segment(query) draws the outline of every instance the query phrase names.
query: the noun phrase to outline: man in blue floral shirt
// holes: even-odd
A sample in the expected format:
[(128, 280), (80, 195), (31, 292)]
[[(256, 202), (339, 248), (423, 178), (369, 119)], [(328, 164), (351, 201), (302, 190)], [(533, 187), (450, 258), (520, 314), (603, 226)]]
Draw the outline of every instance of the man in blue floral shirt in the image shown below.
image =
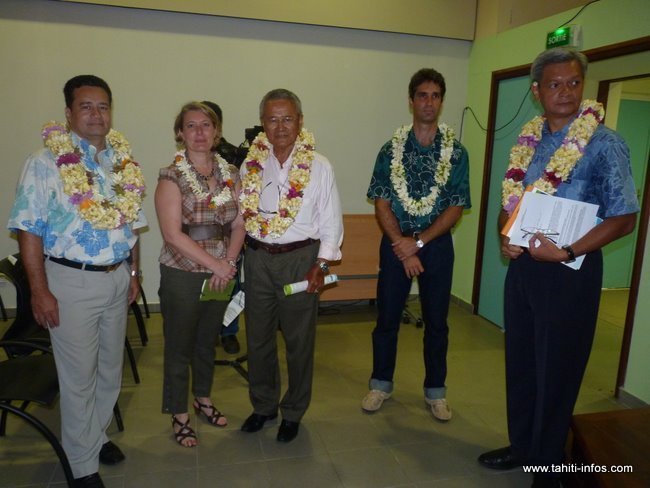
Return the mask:
[(42, 132), (46, 147), (28, 157), (18, 184), (16, 198), (7, 227), (17, 233), (21, 257), (28, 275), (34, 319), (49, 331), (60, 385), (62, 442), (76, 479), (76, 486), (104, 487), (98, 472), (98, 463), (114, 464), (124, 459), (123, 452), (105, 436), (120, 389), (128, 304), (136, 299), (139, 288), (137, 229), (146, 225), (141, 206), (144, 190), (144, 181), (138, 165), (131, 159), (128, 142), (118, 132), (111, 130), (111, 91), (105, 81), (92, 75), (82, 75), (70, 79), (64, 87), (67, 127), (56, 123), (47, 123)]
[(413, 116), (413, 124), (398, 129), (392, 139), (383, 146), (378, 155), (367, 196), (375, 201), (375, 213), (384, 234), (380, 246), (380, 267), (377, 292), (378, 318), (373, 334), (373, 369), (369, 384), (370, 392), (362, 399), (362, 409), (367, 412), (377, 411), (392, 394), (399, 326), (413, 278), (417, 276), (424, 324), (424, 360), (425, 366), (424, 395), (434, 417), (442, 422), (451, 419), (451, 411), (446, 400), (446, 357), (448, 345), (447, 317), (451, 288), (454, 254), (450, 231), (462, 214), (463, 208), (470, 208), (468, 155), (464, 147), (454, 139), (452, 128), (438, 122), (446, 88), (444, 77), (434, 69), (421, 69), (412, 76), (409, 86), (409, 103)]
[[(509, 262), (504, 291), (506, 382), (509, 446), (484, 453), (478, 459), (483, 466), (493, 469), (510, 469), (523, 465), (546, 466), (547, 472), (534, 475), (533, 488), (562, 486), (559, 473), (550, 468), (562, 465), (571, 418), (591, 349), (597, 321), (603, 274), (602, 247), (633, 231), (639, 207), (631, 172), (629, 150), (621, 136), (603, 125), (604, 111), (600, 104), (592, 100), (582, 100), (588, 58), (573, 49), (555, 48), (542, 52), (531, 66), (532, 93), (543, 108), (543, 115), (529, 122), (511, 153), (510, 164), (503, 183), (502, 210), (499, 217), (499, 227), (503, 228), (526, 186), (532, 185), (556, 196), (598, 205), (598, 217), (603, 221), (569, 245), (559, 247), (540, 232), (531, 237), (528, 248), (510, 244), (508, 237), (501, 235), (501, 253)], [(582, 264), (576, 269), (564, 265), (582, 257)], [(533, 147), (534, 151), (521, 151), (521, 145)], [(530, 154), (525, 159), (516, 154)]]

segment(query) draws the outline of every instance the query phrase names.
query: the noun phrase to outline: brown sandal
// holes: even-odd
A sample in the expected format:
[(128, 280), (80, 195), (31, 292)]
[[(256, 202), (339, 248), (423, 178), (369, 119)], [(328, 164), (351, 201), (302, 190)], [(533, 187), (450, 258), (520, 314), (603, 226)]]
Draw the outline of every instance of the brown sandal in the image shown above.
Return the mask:
[[(194, 439), (196, 442), (196, 435), (193, 429), (189, 425), (189, 418), (183, 423), (178, 420), (175, 415), (172, 415), (172, 424), (174, 436), (177, 443), (183, 447), (189, 448), (197, 446), (194, 444), (189, 445), (182, 442), (188, 439)], [(181, 427), (177, 432), (175, 427), (177, 425)]]
[[(223, 427), (227, 426), (228, 422), (226, 417), (218, 410), (212, 405), (207, 405), (201, 403), (195, 398), (193, 406), (197, 415), (202, 414), (210, 424), (219, 427)], [(219, 423), (220, 419), (224, 419), (226, 421), (223, 423)]]

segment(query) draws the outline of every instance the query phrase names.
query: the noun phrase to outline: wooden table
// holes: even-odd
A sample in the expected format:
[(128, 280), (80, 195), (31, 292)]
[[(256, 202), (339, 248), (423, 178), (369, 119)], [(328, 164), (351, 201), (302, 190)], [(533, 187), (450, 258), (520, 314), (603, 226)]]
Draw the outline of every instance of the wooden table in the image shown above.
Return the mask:
[(635, 409), (628, 409), (577, 415), (573, 417), (571, 428), (573, 438), (569, 454), (570, 462), (580, 466), (594, 465), (610, 467), (627, 465), (632, 467), (633, 472), (609, 473), (596, 472), (592, 473), (577, 473), (572, 480), (575, 485), (581, 487), (624, 488), (629, 487), (650, 488), (650, 407)]

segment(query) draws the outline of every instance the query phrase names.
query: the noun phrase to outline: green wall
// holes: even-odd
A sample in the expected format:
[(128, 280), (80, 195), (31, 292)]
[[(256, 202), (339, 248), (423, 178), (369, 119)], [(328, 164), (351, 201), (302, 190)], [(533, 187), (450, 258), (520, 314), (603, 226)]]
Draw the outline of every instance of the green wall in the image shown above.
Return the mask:
[[(544, 48), (546, 33), (569, 20), (579, 9), (572, 10), (487, 38), (478, 40), (473, 44), (470, 55), (468, 90), (467, 102), (476, 114), (482, 125), (486, 127), (490, 93), (491, 75), (493, 71), (529, 64)], [(582, 50), (609, 45), (650, 35), (650, 11), (647, 0), (602, 0), (587, 7), (573, 22), (581, 25), (583, 33)], [(468, 120), (463, 133), (463, 143), (468, 149), (471, 160), (470, 181), (474, 206), (465, 216), (455, 232), (456, 255), (465, 257), (455, 261), (454, 295), (467, 302), (471, 302), (478, 227), (486, 135), (473, 120)], [(647, 351), (650, 340), (650, 304), (650, 266), (647, 262), (640, 280), (646, 285), (641, 287), (635, 322), (635, 340), (644, 341), (645, 346), (633, 344), (628, 367), (628, 378), (647, 376), (650, 369), (650, 356)], [(626, 391), (650, 404), (650, 385), (647, 381), (626, 385)], [(612, 26), (612, 19), (616, 19), (616, 25)]]

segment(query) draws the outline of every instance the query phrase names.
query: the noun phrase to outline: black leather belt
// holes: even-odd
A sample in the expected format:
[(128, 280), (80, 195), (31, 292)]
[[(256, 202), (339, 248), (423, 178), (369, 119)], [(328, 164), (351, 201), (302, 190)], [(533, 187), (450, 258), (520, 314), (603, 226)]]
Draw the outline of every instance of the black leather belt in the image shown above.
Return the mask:
[(223, 240), (225, 235), (226, 236), (230, 235), (230, 224), (220, 224), (217, 223), (213, 224), (182, 224), (182, 232), (188, 235), (193, 241), (198, 241), (210, 239)]
[(66, 259), (67, 258), (60, 258), (49, 256), (47, 256), (46, 259), (61, 265), (73, 268), (87, 271), (102, 272), (110, 272), (115, 270), (119, 268), (123, 261), (114, 264), (108, 265), (95, 265), (83, 263)]
[(255, 250), (261, 249), (270, 254), (279, 254), (293, 251), (307, 246), (314, 243), (319, 242), (319, 240), (309, 238), (302, 241), (298, 241), (284, 244), (269, 244), (252, 238), (246, 235), (245, 242), (249, 247)]
[(417, 229), (409, 229), (411, 230), (406, 230), (402, 231), (402, 236), (407, 237), (414, 237), (415, 234), (418, 234), (422, 232), (421, 230)]

